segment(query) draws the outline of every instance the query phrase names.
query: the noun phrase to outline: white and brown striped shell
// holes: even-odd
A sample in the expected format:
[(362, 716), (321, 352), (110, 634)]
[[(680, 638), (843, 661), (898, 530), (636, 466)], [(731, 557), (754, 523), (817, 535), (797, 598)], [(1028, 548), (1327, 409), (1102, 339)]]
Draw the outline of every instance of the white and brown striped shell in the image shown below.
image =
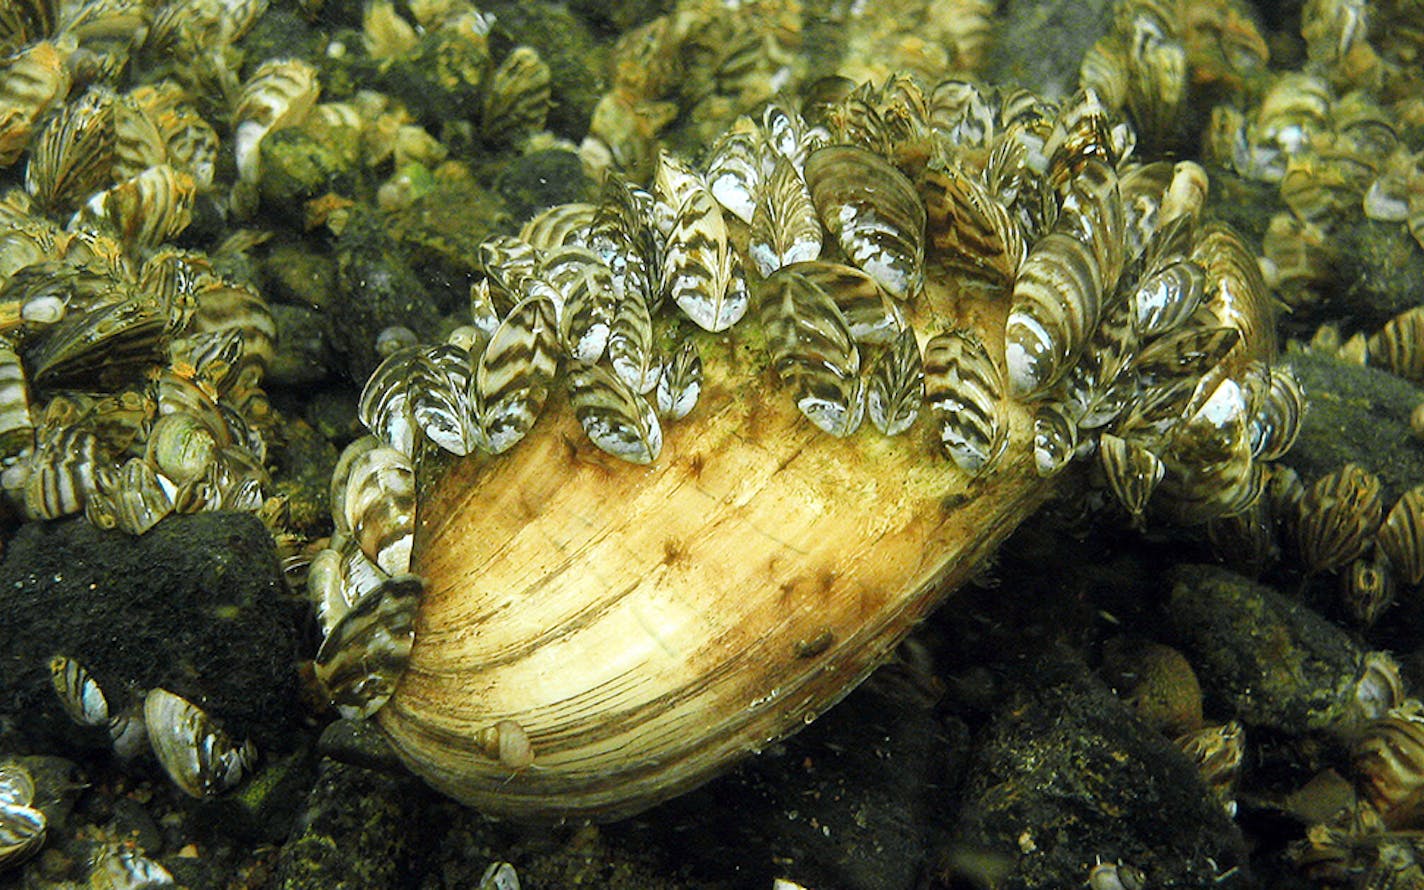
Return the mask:
[(1007, 442), (1008, 431), (1003, 405), (1004, 391), (1003, 374), (979, 337), (971, 331), (957, 329), (931, 338), (924, 347), (923, 368), (925, 402), (939, 427), (940, 442), (955, 464), (966, 473), (976, 476), (990, 469), (1000, 457)]
[(923, 288), (926, 216), (925, 205), (906, 176), (880, 155), (854, 146), (838, 145), (818, 149), (807, 158), (804, 174), (813, 202), (823, 224), (849, 260), (876, 280), (891, 295), (904, 300), (918, 295)]
[(1402, 706), (1365, 726), (1352, 748), (1352, 766), (1364, 798), (1376, 809), (1387, 827), (1402, 828), (1418, 825), (1424, 814), (1424, 749), (1424, 724), (1416, 707)]
[(1354, 464), (1346, 464), (1336, 471), (1325, 475), (1306, 491), (1298, 506), (1294, 524), (1299, 549), (1306, 566), (1312, 571), (1330, 571), (1345, 565), (1363, 554), (1369, 546), (1382, 521), (1381, 483), (1378, 477)]
[(256, 750), (250, 741), (238, 745), (201, 709), (179, 696), (161, 688), (148, 691), (144, 705), (144, 720), (149, 740), (156, 758), (164, 770), (179, 788), (192, 797), (199, 798), (213, 796), (233, 788), (252, 767), (256, 759)]
[(256, 184), (260, 175), (260, 157), (261, 143), (271, 132), (300, 124), (316, 103), (320, 90), (316, 69), (300, 59), (273, 59), (261, 63), (242, 86), (232, 117), (234, 151), (240, 181)]
[(1385, 555), (1398, 578), (1405, 585), (1416, 586), (1424, 581), (1424, 486), (1415, 486), (1402, 494), (1386, 513), (1376, 537), (1376, 546)]
[(774, 368), (781, 380), (789, 384), (796, 404), (803, 414), (819, 427), (837, 437), (852, 434), (862, 421), (864, 405), (860, 354), (842, 312), (821, 286), (791, 266), (777, 271), (760, 287), (760, 314)]
[(0, 870), (17, 865), (36, 853), (44, 845), (47, 829), (47, 818), (41, 810), (32, 806), (35, 794), (34, 780), (26, 769), (18, 763), (10, 762), (0, 765)]
[(672, 155), (664, 153), (659, 160), (656, 178), (657, 195), (672, 211), (663, 264), (660, 290), (702, 328), (714, 332), (724, 330), (737, 322), (748, 309), (749, 300), (739, 260), (731, 248), (720, 207), (700, 174)]
[(1234, 720), (1224, 724), (1207, 726), (1178, 737), (1174, 742), (1198, 768), (1207, 786), (1222, 804), (1229, 816), (1234, 818), (1236, 811), (1235, 793), (1245, 753), (1246, 742), (1244, 729), (1239, 722)]

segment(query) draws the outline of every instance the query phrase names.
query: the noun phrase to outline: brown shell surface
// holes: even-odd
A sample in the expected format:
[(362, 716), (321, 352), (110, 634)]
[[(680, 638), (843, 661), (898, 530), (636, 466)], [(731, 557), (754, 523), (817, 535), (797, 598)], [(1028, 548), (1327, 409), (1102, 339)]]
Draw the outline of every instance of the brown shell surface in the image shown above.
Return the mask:
[[(406, 763), (438, 789), (492, 815), (527, 821), (626, 816), (705, 782), (735, 760), (793, 732), (844, 696), (1049, 493), (1032, 465), (1032, 419), (1022, 405), (1005, 403), (1010, 441), (997, 472), (974, 482), (934, 453), (939, 444), (926, 424), (894, 439), (864, 434), (836, 440), (807, 422), (771, 380), (746, 353), (761, 348), (739, 329), (723, 336), (697, 335), (708, 371), (696, 413), (668, 428), (661, 455), (651, 467), (636, 466), (606, 455), (587, 442), (565, 401), (554, 401), (524, 443), (499, 458), (468, 457), (422, 479), (412, 571), (427, 579), (408, 670), (378, 720)], [(501, 759), (479, 742), (510, 721), (527, 737), (527, 756)], [(1003, 330), (1002, 314), (975, 324), (982, 330)]]

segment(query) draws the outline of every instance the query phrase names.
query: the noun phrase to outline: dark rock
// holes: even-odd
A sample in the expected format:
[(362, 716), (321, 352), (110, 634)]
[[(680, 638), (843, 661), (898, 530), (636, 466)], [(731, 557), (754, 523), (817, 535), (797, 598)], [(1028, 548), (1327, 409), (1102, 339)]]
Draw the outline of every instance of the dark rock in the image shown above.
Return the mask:
[(163, 832), (143, 805), (129, 797), (118, 797), (113, 802), (112, 813), (108, 828), (114, 837), (133, 842), (150, 856), (157, 856), (165, 853)]
[(864, 890), (914, 887), (926, 857), (925, 825), (932, 803), (943, 794), (946, 738), (935, 715), (931, 680), (902, 666), (885, 668), (805, 730), (726, 777), (637, 818), (605, 827), (605, 835), (618, 840), (643, 840), (631, 846), (663, 849), (673, 861), (681, 860), (697, 879), (732, 882), (739, 886), (769, 886), (775, 878), (789, 878), (805, 886)]
[(302, 748), (285, 755), (264, 757), (251, 775), (230, 794), (204, 803), (197, 811), (195, 824), (203, 828), (210, 836), (243, 839), (259, 843), (280, 844), (289, 834), (298, 815), (302, 810), (316, 774), (316, 758), (310, 748)]
[(730, 890), (761, 885), (745, 880), (734, 882), (710, 882), (694, 876), (683, 862), (686, 853), (697, 848), (703, 838), (689, 834), (677, 849), (647, 845), (592, 823), (534, 829), (492, 822), (452, 804), (442, 804), (441, 819), (451, 825), (426, 869), (443, 877), (443, 886), (476, 888), (489, 865), (502, 861), (512, 863), (524, 889), (595, 887), (604, 890)]
[(354, 211), (337, 244), (337, 279), (336, 298), (326, 312), (329, 339), (335, 349), (346, 357), (346, 371), (358, 386), (363, 384), (379, 360), (375, 349), (376, 339), (381, 331), (393, 325), (407, 326), (424, 340), (433, 340), (440, 321), (440, 310), (429, 297), (426, 287), (410, 266), (403, 249), (386, 231), (384, 218), (373, 213)]
[(1229, 880), (1215, 881), (1246, 860), (1242, 836), (1186, 757), (1168, 739), (1143, 725), (1082, 663), (1048, 657), (1037, 660), (1022, 674), (1018, 691), (996, 711), (969, 765), (958, 832), (943, 845), (937, 886), (956, 886), (971, 875), (981, 881), (992, 875), (996, 888), (1081, 888), (1096, 861), (1129, 863), (1143, 871), (1152, 887), (1243, 887), (1246, 876), (1238, 869)]
[(1169, 575), (1172, 590), (1169, 608), (1170, 618), (1196, 668), (1209, 703), (1217, 702), (1220, 712), (1228, 713), (1250, 726), (1261, 726), (1296, 734), (1322, 730), (1345, 732), (1361, 718), (1355, 702), (1355, 686), (1363, 672), (1363, 651), (1343, 631), (1299, 603), (1231, 571), (1204, 563), (1177, 566)]
[(572, 0), (568, 4), (570, 9), (588, 21), (599, 31), (615, 35), (627, 31), (660, 15), (671, 11), (674, 5), (673, 0), (619, 0), (612, 2), (605, 0)]
[(277, 214), (295, 225), (302, 225), (305, 217), (305, 202), (329, 192), (349, 194), (354, 191), (359, 170), (360, 148), (359, 141), (353, 137), (346, 142), (333, 141), (331, 134), (314, 134), (301, 129), (288, 128), (271, 132), (262, 140), (260, 193), (265, 211)]
[(576, 154), (568, 151), (551, 149), (527, 154), (512, 161), (502, 172), (496, 184), (496, 189), (503, 198), (513, 219), (525, 220), (544, 208), (563, 203), (591, 200), (593, 185), (583, 171), (582, 163)]
[(313, 537), (329, 533), (331, 523), (329, 498), (330, 480), (339, 455), (333, 445), (302, 419), (287, 417), (277, 424), (269, 460), (275, 464), (274, 485), (277, 493), (287, 498), (289, 529)]
[(295, 246), (281, 246), (272, 250), (262, 261), (263, 292), (276, 302), (283, 302), (320, 310), (332, 303), (336, 286), (336, 265), (329, 256)]
[(422, 815), (429, 812), (429, 796), (413, 777), (400, 777), (328, 760), (321, 763), (317, 781), (311, 790), (293, 833), (280, 852), (276, 885), (283, 890), (329, 890), (333, 888), (359, 888), (371, 890), (409, 886), (402, 876), (411, 874), (411, 860), (421, 842), (433, 836), (433, 826)]
[(443, 288), (450, 298), (446, 302), (463, 310), (467, 303), (470, 274), (478, 268), (478, 246), (489, 237), (510, 227), (511, 220), (503, 199), (476, 182), (467, 169), (457, 164), (443, 166), (410, 204), (390, 214), (388, 230), (391, 236), (398, 239), (434, 296)]
[(63, 750), (74, 742), (73, 726), (60, 708), (49, 680), (48, 659), (57, 652), (73, 656), (86, 665), (107, 695), (111, 708), (122, 709), (136, 700), (141, 690), (164, 687), (203, 707), (236, 738), (250, 738), (266, 753), (288, 750), (297, 715), (295, 619), (269, 533), (254, 516), (238, 512), (170, 516), (141, 537), (97, 529), (82, 519), (25, 525), (7, 545), (0, 576), (0, 711), (12, 720), (15, 744), (46, 750)]
[(1299, 437), (1283, 461), (1298, 471), (1305, 485), (1351, 461), (1380, 476), (1385, 488), (1387, 503), (1424, 479), (1424, 451), (1408, 426), (1411, 412), (1424, 398), (1424, 392), (1414, 385), (1387, 372), (1342, 361), (1312, 350), (1295, 350), (1287, 357), (1306, 394), (1307, 408)]
[(399, 773), (404, 769), (397, 755), (384, 735), (372, 720), (337, 719), (323, 730), (318, 743), (318, 749), (322, 755), (337, 761), (370, 769)]
[(307, 401), (303, 407), (305, 419), (320, 436), (340, 447), (367, 432), (358, 415), (357, 404), (360, 388), (365, 383), (363, 378), (354, 388), (325, 389), (307, 395)]
[(432, 131), (446, 118), (477, 116), (481, 106), (482, 88), (492, 70), (489, 48), (482, 40), (470, 39), (460, 28), (437, 28), (423, 34), (416, 47), (393, 58), (376, 61), (362, 55), (352, 59), (354, 79), (400, 100), (419, 121)]
[(1286, 208), (1278, 196), (1279, 184), (1261, 182), (1240, 176), (1233, 172), (1216, 166), (1207, 167), (1210, 183), (1208, 201), (1203, 213), (1204, 218), (1227, 223), (1241, 236), (1245, 244), (1255, 247), (1261, 244), (1272, 217)]
[(297, 12), (295, 5), (275, 5), (263, 13), (243, 39), (244, 57), (243, 79), (251, 75), (251, 70), (267, 59), (292, 57), (307, 59), (322, 59), (325, 55), (324, 33), (335, 23), (334, 18), (343, 4), (325, 3), (323, 8), (321, 27), (317, 28)]
[(1403, 223), (1379, 222), (1360, 217), (1341, 227), (1331, 240), (1338, 250), (1339, 262), (1334, 267), (1340, 287), (1331, 293), (1332, 315), (1352, 317), (1357, 323), (1374, 326), (1381, 325), (1391, 317), (1418, 304), (1420, 300), (1419, 283), (1424, 280), (1424, 253)]
[(330, 374), (331, 351), (322, 317), (317, 311), (302, 306), (274, 303), (269, 306), (277, 331), (277, 344), (275, 354), (267, 369), (264, 382), (267, 387), (306, 386), (326, 380)]
[(1023, 86), (1048, 98), (1070, 95), (1077, 89), (1080, 61), (1090, 46), (1111, 28), (1113, 4), (1107, 0), (1039, 2), (1035, 0), (1010, 0), (999, 7), (996, 24), (996, 51), (989, 54), (989, 70), (983, 75), (986, 82)]

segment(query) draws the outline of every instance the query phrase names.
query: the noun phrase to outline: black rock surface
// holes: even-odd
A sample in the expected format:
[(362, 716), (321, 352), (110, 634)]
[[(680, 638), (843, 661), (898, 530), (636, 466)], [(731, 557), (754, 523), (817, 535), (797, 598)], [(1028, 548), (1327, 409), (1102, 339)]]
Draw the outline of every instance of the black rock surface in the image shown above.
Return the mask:
[(0, 715), (8, 716), (5, 747), (46, 752), (71, 748), (87, 739), (62, 711), (51, 685), (48, 662), (57, 652), (76, 658), (89, 669), (115, 710), (140, 700), (144, 691), (161, 686), (204, 708), (236, 738), (251, 738), (264, 753), (288, 749), (300, 710), (297, 702), (295, 606), (287, 595), (270, 534), (252, 514), (207, 513), (166, 518), (142, 537), (97, 529), (82, 519), (25, 525), (7, 545), (0, 569)]

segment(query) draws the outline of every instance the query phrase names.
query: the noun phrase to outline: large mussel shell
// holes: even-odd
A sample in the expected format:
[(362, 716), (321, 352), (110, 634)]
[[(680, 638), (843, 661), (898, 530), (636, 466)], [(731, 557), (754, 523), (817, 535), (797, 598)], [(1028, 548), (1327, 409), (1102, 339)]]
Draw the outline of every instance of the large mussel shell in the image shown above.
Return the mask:
[(837, 439), (811, 425), (759, 367), (747, 367), (736, 339), (697, 335), (705, 366), (699, 408), (686, 420), (667, 427), (657, 461), (641, 467), (607, 456), (587, 440), (572, 410), (557, 402), (524, 441), (497, 460), (469, 456), (440, 471), (423, 487), (411, 570), (426, 579), (408, 668), (376, 717), (405, 761), (438, 789), (490, 813), (526, 821), (626, 815), (700, 784), (734, 760), (798, 728), (855, 686), (940, 596), (968, 576), (980, 555), (1046, 495), (1027, 448), (1029, 420), (1021, 406), (1005, 404), (1010, 443), (997, 469), (973, 482), (945, 460), (928, 459), (929, 431), (888, 438), (872, 433)]

